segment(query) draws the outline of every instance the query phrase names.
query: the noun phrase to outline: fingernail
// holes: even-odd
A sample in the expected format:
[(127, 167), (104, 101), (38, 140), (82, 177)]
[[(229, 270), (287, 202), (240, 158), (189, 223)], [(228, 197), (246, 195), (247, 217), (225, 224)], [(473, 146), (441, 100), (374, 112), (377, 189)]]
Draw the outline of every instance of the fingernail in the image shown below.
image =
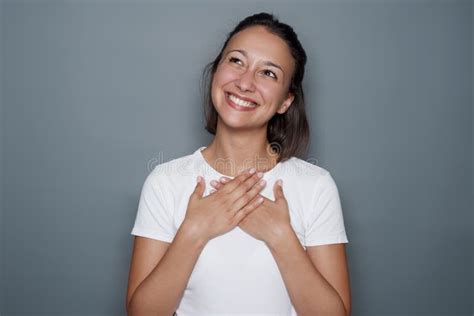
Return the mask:
[(227, 178), (221, 177), (220, 180), (221, 182), (225, 182), (224, 183), (228, 181)]
[(250, 175), (251, 174), (255, 173), (256, 169), (255, 168), (251, 168), (249, 171)]
[(266, 183), (266, 181), (262, 179), (259, 183), (260, 186), (264, 186)]
[(210, 184), (212, 185), (216, 185), (217, 183), (217, 181), (213, 180), (211, 180)]
[(282, 186), (282, 181), (280, 178), (277, 182), (278, 185), (281, 186)]
[(198, 176), (197, 179), (198, 184), (201, 180), (201, 176)]
[(258, 172), (257, 175), (259, 178), (263, 177), (263, 172)]

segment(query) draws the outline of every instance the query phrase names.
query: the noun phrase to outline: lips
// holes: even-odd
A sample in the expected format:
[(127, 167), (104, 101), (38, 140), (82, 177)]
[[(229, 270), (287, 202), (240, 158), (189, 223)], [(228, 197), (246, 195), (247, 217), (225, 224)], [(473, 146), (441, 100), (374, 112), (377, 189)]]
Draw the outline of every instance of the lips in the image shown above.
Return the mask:
[(254, 100), (250, 98), (241, 96), (240, 95), (236, 93), (230, 92), (226, 91), (228, 92), (225, 92), (225, 93), (228, 98), (229, 94), (231, 94), (239, 99), (241, 99), (241, 100), (253, 103), (258, 106), (258, 103)]
[[(257, 105), (251, 107), (247, 106), (244, 106), (234, 103), (229, 96), (229, 93), (225, 93), (225, 99), (228, 105), (234, 109), (239, 111), (246, 112), (252, 111), (256, 109), (257, 107)], [(250, 102), (252, 102), (251, 100)]]

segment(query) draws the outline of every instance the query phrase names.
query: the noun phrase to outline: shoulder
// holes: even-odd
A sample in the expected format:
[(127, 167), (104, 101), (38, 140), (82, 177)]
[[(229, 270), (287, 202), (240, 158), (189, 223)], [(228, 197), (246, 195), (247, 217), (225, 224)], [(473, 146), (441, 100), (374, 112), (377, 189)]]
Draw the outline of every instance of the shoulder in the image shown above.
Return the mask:
[(294, 177), (299, 180), (308, 181), (312, 183), (317, 182), (326, 177), (330, 176), (330, 171), (320, 166), (309, 160), (307, 161), (296, 157), (292, 157), (282, 163), (280, 172), (282, 176), (289, 177)]
[(169, 160), (169, 161), (159, 163), (159, 164), (155, 165), (150, 173), (150, 175), (154, 177), (158, 177), (175, 176), (183, 173), (187, 170), (192, 167), (196, 164), (195, 157), (193, 154), (188, 154), (190, 155), (183, 156)]
[(154, 165), (145, 180), (145, 183), (154, 186), (166, 186), (177, 181), (178, 180), (183, 179), (183, 176), (190, 176), (194, 174), (196, 169), (198, 165), (194, 154), (187, 155), (171, 159), (171, 160), (159, 163)]
[(308, 161), (295, 157), (293, 157), (283, 162), (279, 171), (278, 176), (289, 182), (292, 188), (302, 192), (307, 196), (309, 195), (317, 198), (321, 194), (329, 190), (337, 190), (337, 187), (331, 172), (327, 169), (314, 163), (315, 162), (308, 160)]

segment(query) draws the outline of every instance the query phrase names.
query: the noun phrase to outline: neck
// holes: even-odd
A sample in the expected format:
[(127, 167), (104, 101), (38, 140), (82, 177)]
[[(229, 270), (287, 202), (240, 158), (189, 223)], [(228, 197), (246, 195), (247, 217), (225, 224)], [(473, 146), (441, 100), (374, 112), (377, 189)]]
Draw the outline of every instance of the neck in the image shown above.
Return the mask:
[(244, 131), (240, 130), (231, 132), (224, 129), (219, 129), (219, 123), (216, 133), (216, 135), (211, 143), (202, 153), (208, 163), (219, 172), (234, 178), (240, 171), (254, 167), (258, 171), (265, 172), (273, 168), (277, 163), (278, 155), (272, 151), (268, 142), (266, 133), (266, 129)]

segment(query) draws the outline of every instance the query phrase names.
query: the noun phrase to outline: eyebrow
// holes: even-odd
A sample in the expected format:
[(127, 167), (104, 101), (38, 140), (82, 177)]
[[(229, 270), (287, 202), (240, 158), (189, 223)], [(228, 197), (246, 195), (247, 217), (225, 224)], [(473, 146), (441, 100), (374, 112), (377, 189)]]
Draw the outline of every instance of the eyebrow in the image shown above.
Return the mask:
[[(282, 67), (270, 61), (266, 61), (265, 60), (264, 65), (269, 66), (271, 66), (280, 69), (284, 74), (284, 71)], [(235, 50), (231, 50), (225, 54), (227, 55), (232, 52), (236, 51), (241, 53), (242, 54), (247, 58), (248, 57), (246, 51), (239, 49), (233, 49)]]

